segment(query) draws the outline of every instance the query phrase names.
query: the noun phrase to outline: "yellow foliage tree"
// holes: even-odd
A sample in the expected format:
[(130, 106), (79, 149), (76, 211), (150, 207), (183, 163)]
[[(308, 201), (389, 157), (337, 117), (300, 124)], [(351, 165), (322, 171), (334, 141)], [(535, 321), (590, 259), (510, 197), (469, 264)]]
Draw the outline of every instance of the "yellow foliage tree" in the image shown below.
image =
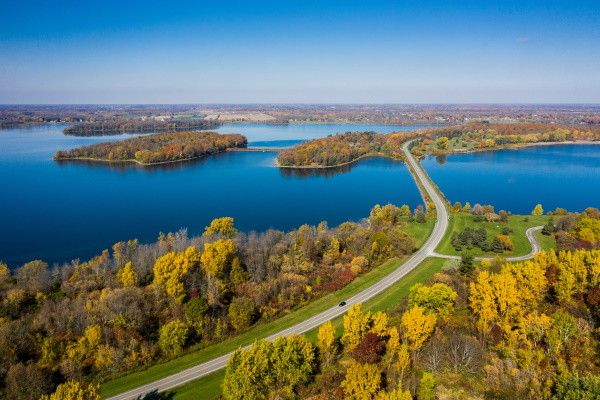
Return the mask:
[(41, 400), (100, 400), (99, 389), (98, 385), (93, 385), (85, 386), (76, 381), (69, 381), (58, 386), (56, 390), (53, 394), (42, 396)]
[(87, 357), (93, 356), (101, 341), (102, 331), (100, 325), (95, 324), (89, 326), (85, 329), (84, 334), (74, 343), (67, 346), (66, 353), (68, 358), (74, 360), (80, 360)]
[(10, 278), (10, 270), (6, 264), (2, 262), (0, 262), (0, 284), (6, 281)]
[(362, 364), (355, 361), (352, 361), (346, 371), (345, 379), (341, 384), (347, 399), (360, 400), (371, 400), (380, 389), (381, 385), (381, 374), (376, 364)]
[(363, 313), (361, 303), (356, 303), (350, 307), (346, 315), (344, 315), (343, 320), (344, 332), (341, 338), (341, 341), (346, 351), (352, 351), (359, 343), (363, 335), (369, 331), (371, 322), (371, 316), (370, 312)]
[(411, 212), (410, 207), (407, 205), (405, 204), (400, 207), (400, 215), (403, 216), (409, 216)]
[(221, 218), (217, 218), (212, 220), (210, 224), (205, 228), (204, 235), (209, 236), (217, 234), (220, 234), (226, 238), (233, 238), (237, 232), (234, 226), (234, 219), (230, 217), (223, 217)]
[(137, 273), (134, 268), (132, 262), (128, 261), (117, 273), (117, 277), (119, 281), (123, 287), (132, 287), (137, 285), (138, 281), (138, 277)]
[(490, 273), (484, 270), (480, 272), (475, 280), (470, 283), (470, 297), (469, 295), (470, 306), (477, 318), (476, 326), (482, 335), (484, 336), (488, 334), (491, 328), (492, 323), (497, 319), (497, 314), (495, 304), (495, 299), (491, 281)]
[(178, 302), (182, 303), (185, 297), (185, 289), (182, 280), (185, 275), (193, 269), (198, 267), (200, 263), (200, 254), (195, 247), (191, 246), (179, 253), (173, 252), (169, 252), (158, 258), (155, 262), (153, 269), (154, 277), (153, 284), (158, 285), (163, 285), (166, 292)]
[(402, 386), (398, 386), (393, 390), (388, 392), (382, 391), (375, 396), (375, 400), (412, 400), (411, 392), (407, 389), (403, 390)]
[(530, 261), (522, 263), (509, 263), (502, 266), (501, 273), (511, 273), (516, 280), (516, 285), (518, 289), (518, 295), (523, 306), (532, 309), (538, 305), (543, 299), (548, 287), (548, 283), (543, 266), (538, 263)]
[(328, 321), (319, 327), (317, 339), (317, 346), (324, 361), (326, 362), (330, 362), (332, 357), (335, 355), (335, 339), (336, 333), (331, 321)]
[(427, 314), (423, 308), (416, 305), (404, 313), (401, 318), (401, 325), (410, 350), (415, 351), (419, 350), (423, 344), (430, 336), (433, 332), (436, 322), (436, 316), (432, 314)]
[(372, 315), (371, 319), (371, 323), (370, 332), (374, 333), (381, 337), (386, 336), (389, 332), (389, 328), (388, 326), (389, 322), (389, 318), (387, 314), (383, 312), (379, 311)]
[(366, 257), (362, 256), (355, 256), (351, 261), (350, 269), (354, 274), (358, 274), (364, 271), (368, 265), (368, 260)]
[(228, 268), (236, 252), (236, 246), (232, 239), (220, 239), (213, 242), (204, 244), (204, 250), (201, 256), (202, 264), (207, 275), (214, 278), (223, 278), (228, 271)]
[(534, 208), (532, 212), (533, 217), (534, 216), (538, 216), (543, 215), (544, 210), (541, 204), (537, 204)]

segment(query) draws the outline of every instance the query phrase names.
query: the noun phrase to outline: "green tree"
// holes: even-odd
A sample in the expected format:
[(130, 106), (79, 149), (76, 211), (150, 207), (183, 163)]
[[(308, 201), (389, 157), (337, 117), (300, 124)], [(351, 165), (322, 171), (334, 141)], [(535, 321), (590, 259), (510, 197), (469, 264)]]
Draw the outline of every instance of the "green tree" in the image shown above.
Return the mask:
[(428, 372), (424, 372), (418, 386), (417, 393), (417, 398), (420, 400), (435, 400), (435, 389), (436, 381), (435, 377), (432, 373)]
[(195, 328), (198, 333), (201, 331), (203, 324), (203, 320), (209, 308), (206, 298), (202, 297), (194, 297), (184, 304), (184, 314), (186, 322), (191, 326)]
[(569, 373), (562, 377), (558, 380), (552, 400), (596, 400), (600, 399), (600, 376), (589, 374), (582, 376)]
[(555, 226), (553, 218), (550, 218), (546, 224), (544, 226), (542, 230), (542, 234), (547, 235), (551, 235), (555, 230)]
[(463, 275), (466, 276), (470, 276), (472, 273), (474, 269), (474, 259), (473, 255), (467, 252), (463, 252), (461, 255), (461, 260), (459, 268), (459, 272)]
[(265, 341), (259, 341), (247, 349), (241, 349), (236, 351), (228, 360), (224, 379), (222, 387), (223, 391), (223, 397), (227, 400), (258, 399), (265, 399), (271, 388), (274, 382), (274, 376), (271, 364), (273, 348), (273, 343)]
[(418, 306), (422, 307), (427, 310), (436, 314), (437, 316), (444, 317), (449, 315), (453, 309), (454, 302), (458, 294), (448, 286), (442, 283), (436, 283), (430, 286), (426, 286), (420, 283), (410, 287), (408, 298), (408, 303), (409, 307)]
[(273, 371), (275, 385), (278, 389), (278, 392), (282, 392), (288, 397), (292, 397), (294, 389), (297, 385), (308, 381), (311, 377), (313, 373), (315, 365), (315, 350), (311, 343), (303, 336), (299, 335), (294, 335), (290, 336), (277, 338), (273, 343), (273, 349), (271, 362)]
[(245, 297), (235, 297), (229, 306), (228, 313), (229, 318), (233, 327), (237, 330), (242, 330), (248, 328), (252, 324), (255, 314), (255, 305), (251, 298)]
[(443, 150), (447, 149), (449, 140), (448, 137), (442, 136), (436, 139), (436, 146), (439, 150)]
[(297, 385), (307, 382), (313, 374), (314, 368), (314, 349), (304, 336), (295, 335), (293, 336), (277, 338), (274, 342), (260, 341), (256, 343), (249, 348), (236, 351), (228, 361), (223, 384), (223, 397), (227, 400), (279, 398), (288, 398), (292, 396)]
[(162, 326), (159, 331), (159, 346), (164, 354), (168, 356), (175, 356), (181, 353), (188, 336), (188, 326), (183, 322), (179, 320), (175, 320), (170, 322), (169, 322)]

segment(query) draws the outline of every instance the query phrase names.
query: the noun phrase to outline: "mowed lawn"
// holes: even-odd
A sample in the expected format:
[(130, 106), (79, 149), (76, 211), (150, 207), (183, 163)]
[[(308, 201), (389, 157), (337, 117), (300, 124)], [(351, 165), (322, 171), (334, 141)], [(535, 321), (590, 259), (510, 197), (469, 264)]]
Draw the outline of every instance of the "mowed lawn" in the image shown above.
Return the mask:
[[(507, 223), (497, 222), (478, 222), (474, 221), (473, 215), (462, 213), (457, 214), (451, 214), (450, 224), (448, 232), (436, 250), (437, 253), (451, 255), (460, 255), (462, 251), (456, 251), (451, 242), (452, 232), (459, 233), (468, 227), (477, 228), (485, 227), (487, 234), (488, 242), (491, 242), (497, 235), (501, 234), (503, 228), (508, 227), (513, 230), (509, 235), (513, 243), (513, 250), (500, 253), (488, 252), (484, 252), (476, 246), (469, 249), (465, 246), (461, 250), (468, 250), (475, 256), (500, 256), (505, 257), (527, 255), (531, 250), (531, 246), (525, 234), (526, 230), (531, 227), (544, 225), (549, 221), (550, 216), (540, 216), (510, 215)], [(539, 231), (536, 235), (543, 249), (553, 248), (555, 244), (553, 236), (544, 236)]]
[[(199, 348), (193, 348), (187, 353), (175, 359), (154, 365), (146, 369), (131, 373), (104, 383), (100, 388), (102, 397), (108, 397), (156, 380), (227, 353), (243, 346), (251, 344), (257, 340), (268, 336), (304, 320), (311, 316), (327, 309), (370, 286), (390, 273), (400, 265), (407, 258), (391, 260), (358, 277), (346, 287), (323, 296), (277, 319), (267, 322), (259, 323), (247, 331), (218, 343)], [(415, 244), (418, 248), (429, 236), (433, 226), (433, 221), (422, 224), (414, 223), (408, 223), (403, 229), (415, 238)]]
[[(447, 260), (436, 258), (428, 258), (416, 268), (400, 281), (396, 283), (383, 293), (380, 294), (363, 305), (363, 309), (374, 312), (379, 311), (388, 311), (398, 307), (403, 298), (407, 295), (409, 288), (416, 283), (428, 281), (435, 273), (440, 271)], [(221, 386), (225, 373), (223, 369), (210, 375), (188, 383), (168, 393), (173, 396), (173, 400), (180, 400), (213, 399), (217, 397), (221, 394)], [(341, 335), (343, 326), (343, 320), (341, 316), (332, 321), (338, 335)], [(306, 335), (313, 343), (316, 341), (317, 329), (315, 329), (306, 333)]]

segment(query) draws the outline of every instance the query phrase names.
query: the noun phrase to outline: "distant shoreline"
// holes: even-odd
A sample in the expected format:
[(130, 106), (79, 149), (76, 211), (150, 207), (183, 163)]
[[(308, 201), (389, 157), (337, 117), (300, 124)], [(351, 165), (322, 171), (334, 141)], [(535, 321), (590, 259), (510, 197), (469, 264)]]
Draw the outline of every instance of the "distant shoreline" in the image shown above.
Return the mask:
[[(433, 154), (426, 154), (422, 157), (426, 155), (439, 156), (457, 154), (466, 154), (489, 151), (506, 150), (540, 146), (567, 145), (600, 145), (600, 141), (564, 141), (560, 142), (545, 142), (523, 143), (500, 147), (492, 148), (473, 149), (461, 151), (453, 151), (445, 153)], [(284, 166), (279, 164), (277, 160), (275, 162), (275, 166), (279, 168), (300, 169), (326, 169), (340, 167), (351, 164), (366, 158), (377, 157), (381, 157), (393, 160), (394, 161), (399, 161), (404, 162), (405, 160), (378, 153), (371, 153), (343, 163), (329, 166), (316, 165), (296, 166)]]
[[(134, 163), (143, 166), (151, 166), (168, 164), (191, 161), (202, 158), (226, 152), (278, 152), (285, 149), (265, 148), (250, 148), (230, 148), (220, 152), (182, 159), (163, 161), (152, 163), (144, 163), (134, 159), (118, 160), (114, 160), (86, 157), (60, 158), (53, 160), (58, 161), (88, 161), (108, 163)], [(454, 151), (446, 153), (430, 154), (434, 156), (439, 155), (466, 154), (490, 151), (506, 150), (530, 147), (564, 145), (600, 145), (600, 141), (563, 141), (561, 142), (545, 142), (523, 143), (494, 148), (489, 148), (473, 149), (461, 151)], [(404, 162), (405, 160), (378, 153), (370, 153), (349, 161), (339, 164), (323, 166), (324, 165), (312, 165), (298, 166), (280, 165), (276, 158), (275, 162), (275, 166), (279, 168), (296, 169), (329, 169), (341, 167), (354, 163), (366, 158), (381, 157), (395, 161)]]
[(549, 142), (542, 142), (520, 143), (512, 144), (504, 146), (500, 146), (492, 148), (483, 148), (460, 150), (456, 150), (448, 152), (436, 153), (429, 155), (443, 155), (462, 154), (466, 154), (480, 152), (490, 151), (507, 150), (524, 148), (531, 147), (551, 146), (562, 145), (600, 145), (600, 141), (591, 141), (588, 140), (584, 141), (571, 141)]

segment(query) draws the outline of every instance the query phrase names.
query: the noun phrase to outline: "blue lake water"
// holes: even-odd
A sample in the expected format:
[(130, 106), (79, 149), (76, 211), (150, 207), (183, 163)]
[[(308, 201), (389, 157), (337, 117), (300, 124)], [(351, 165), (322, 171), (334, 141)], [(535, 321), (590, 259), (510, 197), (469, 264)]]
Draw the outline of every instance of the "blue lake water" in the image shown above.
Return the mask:
[(429, 157), (421, 163), (435, 182), (445, 194), (450, 202), (458, 201), (494, 205), (497, 210), (503, 209), (514, 213), (529, 214), (537, 203), (542, 204), (545, 210), (552, 210), (558, 207), (566, 208), (571, 211), (581, 211), (588, 207), (600, 207), (600, 145), (555, 145), (531, 147), (515, 150), (503, 150), (499, 151), (449, 155), (443, 159)]
[[(62, 126), (51, 125), (0, 131), (0, 259), (12, 266), (38, 258), (52, 263), (91, 257), (118, 241), (136, 238), (143, 242), (155, 241), (158, 233), (187, 228), (191, 234), (199, 234), (211, 219), (221, 216), (234, 216), (238, 228), (245, 231), (273, 228), (288, 230), (305, 223), (315, 224), (326, 219), (330, 225), (367, 216), (370, 209), (375, 203), (420, 204), (421, 200), (412, 178), (403, 164), (379, 158), (365, 160), (352, 167), (316, 172), (279, 169), (273, 166), (276, 153), (255, 153), (231, 152), (187, 163), (181, 163), (149, 168), (139, 166), (76, 162), (56, 162), (51, 159), (55, 151), (99, 142), (131, 137), (127, 135), (96, 138), (81, 138), (62, 135)], [(369, 130), (384, 132), (411, 128), (373, 125), (315, 125), (293, 126), (257, 125), (230, 125), (222, 127), (218, 131), (246, 134), (252, 145), (267, 147), (286, 147), (307, 139), (350, 130)]]

